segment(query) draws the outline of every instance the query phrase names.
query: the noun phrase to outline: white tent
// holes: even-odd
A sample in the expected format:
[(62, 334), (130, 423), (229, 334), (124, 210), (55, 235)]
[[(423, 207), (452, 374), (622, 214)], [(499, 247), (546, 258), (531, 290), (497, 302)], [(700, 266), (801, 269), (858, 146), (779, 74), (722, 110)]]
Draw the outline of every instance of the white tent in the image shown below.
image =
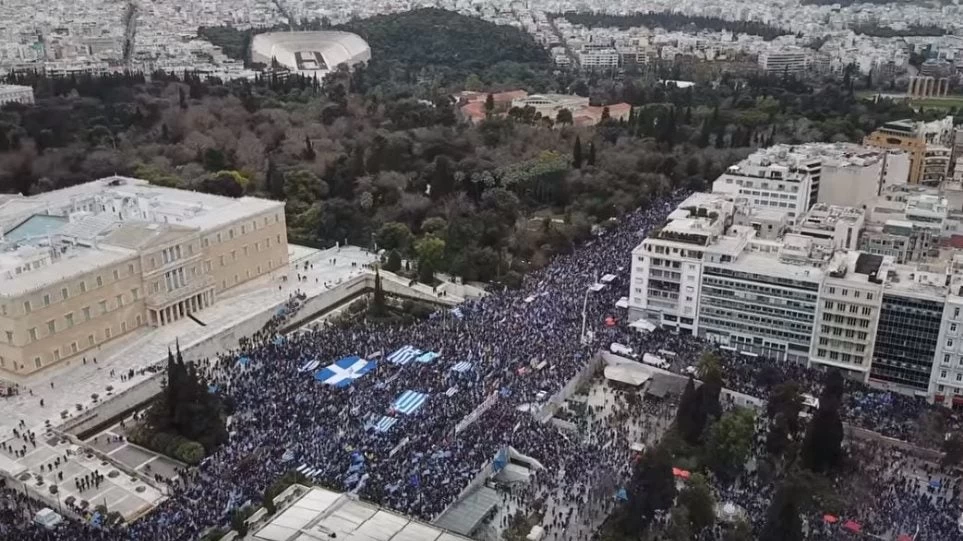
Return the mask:
[(650, 332), (655, 330), (655, 325), (648, 321), (644, 319), (639, 319), (629, 324), (629, 327), (637, 329), (641, 332)]
[(606, 274), (601, 277), (600, 282), (605, 283), (609, 283), (615, 280), (616, 276), (612, 274)]
[(616, 306), (617, 308), (621, 308), (623, 309), (628, 308), (629, 302), (629, 301), (628, 297), (622, 297), (617, 301)]
[(651, 378), (650, 374), (638, 364), (630, 363), (624, 363), (620, 364), (605, 366), (604, 375), (608, 379), (635, 386), (639, 386), (643, 384)]

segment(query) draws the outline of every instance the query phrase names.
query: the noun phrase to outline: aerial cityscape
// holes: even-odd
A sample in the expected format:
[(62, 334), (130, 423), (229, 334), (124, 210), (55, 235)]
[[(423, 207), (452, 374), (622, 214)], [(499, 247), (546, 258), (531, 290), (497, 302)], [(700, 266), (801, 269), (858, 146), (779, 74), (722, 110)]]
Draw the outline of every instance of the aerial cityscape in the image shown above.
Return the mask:
[(963, 6), (954, 1), (602, 2), (320, 2), (294, 0), (182, 3), (126, 1), (41, 4), (2, 0), (0, 32), (0, 541), (313, 541), (325, 539), (368, 541), (821, 541), (872, 538), (887, 541), (963, 541)]

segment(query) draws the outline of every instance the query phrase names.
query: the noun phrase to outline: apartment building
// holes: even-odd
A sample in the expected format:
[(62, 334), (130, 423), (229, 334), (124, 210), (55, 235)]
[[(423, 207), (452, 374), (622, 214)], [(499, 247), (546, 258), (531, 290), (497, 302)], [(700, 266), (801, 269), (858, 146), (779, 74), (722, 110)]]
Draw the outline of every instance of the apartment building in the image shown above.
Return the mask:
[(954, 139), (953, 117), (948, 116), (942, 119), (930, 122), (903, 120), (888, 122), (864, 138), (863, 144), (871, 147), (905, 151), (909, 156), (909, 169), (908, 184), (927, 183), (934, 186), (947, 175), (949, 167), (951, 149)]
[(828, 241), (835, 249), (857, 250), (860, 234), (865, 222), (864, 211), (860, 208), (829, 205), (822, 203), (817, 203), (808, 211), (794, 228), (795, 232), (801, 235)]
[(194, 314), (199, 317), (224, 291), (287, 266), (287, 239), (282, 202), (246, 197), (237, 199), (159, 187), (137, 179), (112, 177), (30, 197), (5, 195), (0, 200), (0, 328), (0, 372), (21, 376), (85, 356), (93, 356), (102, 345), (143, 326), (162, 326)]
[(707, 251), (711, 245), (721, 261), (729, 261), (730, 253), (739, 251), (739, 245), (747, 242), (750, 228), (742, 228), (739, 235), (724, 236), (730, 228), (736, 206), (727, 195), (696, 193), (687, 198), (668, 218), (668, 222), (663, 228), (654, 231), (633, 251), (631, 276), (630, 313), (634, 319), (645, 318), (653, 323), (697, 334), (698, 301), (703, 261)]
[(797, 152), (789, 145), (779, 145), (757, 151), (741, 162), (728, 168), (726, 172), (713, 182), (712, 192), (746, 196), (752, 207), (763, 207), (775, 209), (785, 209), (793, 222), (798, 221), (818, 199), (822, 169), (822, 162), (820, 158)]
[(958, 409), (963, 408), (963, 280), (956, 274), (948, 287), (949, 293), (944, 299), (944, 305), (936, 342), (934, 366), (929, 379), (928, 395), (933, 397), (935, 403)]
[(777, 74), (798, 74), (804, 72), (807, 67), (808, 52), (800, 48), (782, 48), (760, 53), (758, 57), (758, 62), (761, 69), (767, 72)]
[(937, 254), (941, 238), (950, 232), (948, 200), (938, 195), (909, 190), (920, 187), (908, 187), (888, 192), (869, 205), (869, 215), (860, 238), (859, 249), (868, 253), (893, 257), (896, 263), (902, 264), (921, 261)]

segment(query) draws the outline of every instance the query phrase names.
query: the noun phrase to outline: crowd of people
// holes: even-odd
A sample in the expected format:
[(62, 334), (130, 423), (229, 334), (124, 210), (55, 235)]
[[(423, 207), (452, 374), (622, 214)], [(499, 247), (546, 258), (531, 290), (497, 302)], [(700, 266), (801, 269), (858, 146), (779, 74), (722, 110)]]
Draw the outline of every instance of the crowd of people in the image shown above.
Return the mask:
[[(640, 351), (667, 349), (691, 363), (709, 346), (692, 337), (657, 331), (646, 336), (629, 335), (616, 302), (629, 288), (629, 254), (651, 228), (658, 227), (686, 193), (675, 193), (621, 218), (617, 227), (601, 232), (592, 240), (526, 276), (521, 289), (500, 291), (465, 303), (456, 311), (405, 326), (363, 323), (279, 336), (277, 323), (206, 365), (212, 383), (233, 405), (229, 442), (214, 451), (195, 469), (173, 484), (169, 498), (146, 516), (121, 528), (95, 528), (74, 523), (51, 532), (19, 521), (0, 522), (0, 533), (24, 540), (93, 541), (121, 539), (167, 541), (195, 539), (208, 529), (227, 526), (232, 511), (246, 501), (259, 502), (267, 486), (292, 469), (307, 464), (316, 483), (338, 490), (355, 492), (362, 498), (427, 521), (442, 513), (498, 450), (509, 444), (542, 462), (553, 474), (550, 483), (571, 491), (584, 501), (597, 501), (596, 481), (624, 474), (625, 450), (606, 443), (608, 436), (585, 440), (571, 439), (551, 424), (542, 424), (519, 405), (539, 402), (562, 388), (600, 348), (616, 338), (631, 340)], [(788, 365), (763, 370), (743, 358), (726, 356), (722, 363), (728, 385), (765, 398), (769, 370), (785, 370), (792, 378), (818, 386), (819, 373)], [(324, 385), (301, 368), (317, 359), (324, 366), (349, 354), (378, 361), (377, 368), (343, 387)], [(863, 389), (858, 409), (846, 408), (851, 420), (898, 436), (901, 429), (895, 409), (905, 406), (899, 397), (864, 408), (874, 391)], [(441, 354), (431, 362), (397, 365), (385, 360), (389, 354), (407, 345)], [(407, 390), (429, 394), (426, 403), (408, 416), (392, 409), (393, 400)], [(492, 395), (496, 403), (458, 433), (455, 426)], [(375, 428), (382, 415), (399, 420), (384, 433)], [(473, 363), (468, 372), (452, 371), (455, 364), (465, 361)], [(603, 287), (593, 287), (605, 273), (617, 276)], [(598, 461), (598, 467), (585, 468), (586, 456)], [(293, 308), (303, 297), (292, 296)]]

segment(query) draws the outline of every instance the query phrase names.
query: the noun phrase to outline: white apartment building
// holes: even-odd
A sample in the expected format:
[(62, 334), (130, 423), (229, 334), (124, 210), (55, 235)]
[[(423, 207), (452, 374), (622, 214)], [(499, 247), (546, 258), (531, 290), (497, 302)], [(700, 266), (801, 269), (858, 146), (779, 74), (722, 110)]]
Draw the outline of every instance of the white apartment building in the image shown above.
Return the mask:
[(696, 334), (699, 290), (702, 277), (702, 266), (706, 251), (712, 247), (721, 260), (726, 259), (725, 252), (738, 252), (738, 245), (747, 242), (746, 236), (738, 237), (726, 236), (736, 207), (729, 197), (721, 194), (694, 193), (668, 216), (668, 223), (661, 229), (653, 231), (632, 253), (631, 290), (629, 308), (632, 319), (644, 318), (656, 324), (675, 328)]
[(732, 166), (713, 183), (713, 192), (745, 196), (752, 207), (779, 209), (785, 209), (793, 222), (798, 221), (818, 199), (821, 184), (822, 162), (820, 158), (794, 152), (794, 148), (786, 145), (778, 145), (754, 153), (744, 160)]
[(891, 261), (880, 256), (854, 252), (837, 252), (827, 268), (820, 292), (820, 299), (809, 363), (831, 366), (841, 369), (851, 377), (868, 381), (877, 326), (882, 298), (882, 283)]
[(798, 48), (782, 48), (763, 52), (758, 55), (758, 62), (761, 69), (767, 72), (779, 74), (784, 73), (797, 74), (806, 71), (808, 54), (805, 50)]
[(0, 84), (0, 107), (10, 103), (15, 103), (25, 105), (34, 104), (34, 93), (32, 87), (26, 86)]
[(963, 281), (956, 275), (949, 286), (949, 294), (944, 297), (945, 302), (936, 342), (936, 348), (934, 365), (929, 382), (928, 393), (938, 403), (957, 409), (963, 407)]
[(835, 249), (846, 250), (857, 250), (859, 238), (865, 222), (864, 211), (860, 208), (846, 207), (816, 203), (803, 217), (794, 228), (795, 232), (801, 235), (828, 241)]
[(910, 155), (905, 151), (876, 149), (850, 143), (812, 143), (795, 147), (796, 152), (822, 158), (822, 175), (817, 202), (852, 207), (858, 207), (875, 198), (889, 187), (907, 184), (910, 170)]
[(590, 44), (585, 44), (578, 52), (579, 65), (583, 69), (595, 70), (602, 69), (614, 69), (619, 67), (620, 61), (620, 52), (612, 45), (601, 46)]

